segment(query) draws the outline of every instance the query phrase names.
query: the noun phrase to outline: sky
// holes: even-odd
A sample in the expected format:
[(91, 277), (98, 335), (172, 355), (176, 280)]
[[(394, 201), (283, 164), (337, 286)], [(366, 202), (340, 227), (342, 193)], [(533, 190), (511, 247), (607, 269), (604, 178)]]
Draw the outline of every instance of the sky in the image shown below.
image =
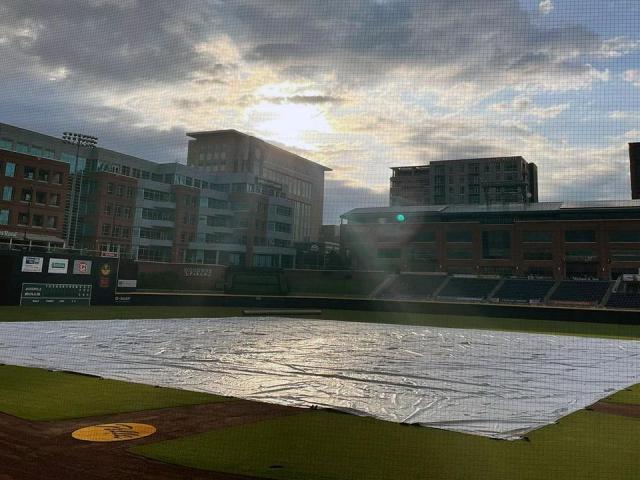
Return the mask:
[(634, 0), (169, 0), (4, 0), (0, 5), (0, 121), (57, 136), (68, 130), (99, 136), (101, 146), (159, 162), (186, 161), (187, 132), (232, 128), (252, 134), (334, 169), (325, 178), (325, 223), (338, 223), (339, 215), (355, 207), (388, 205), (390, 166), (425, 164), (432, 160), (486, 156), (521, 155), (538, 165), (540, 201), (630, 198), (627, 143), (640, 140), (640, 2)]

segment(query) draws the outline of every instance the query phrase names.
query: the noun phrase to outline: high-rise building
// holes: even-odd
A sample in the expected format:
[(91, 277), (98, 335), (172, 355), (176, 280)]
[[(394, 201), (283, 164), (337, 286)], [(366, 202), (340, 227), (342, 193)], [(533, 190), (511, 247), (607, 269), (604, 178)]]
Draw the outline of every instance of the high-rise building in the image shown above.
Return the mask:
[(317, 241), (323, 217), (324, 173), (330, 169), (257, 138), (234, 130), (218, 130), (187, 133), (190, 138), (188, 149), (188, 165), (204, 168), (211, 173), (251, 173), (262, 182), (276, 188), (280, 188), (293, 203), (294, 226), (293, 237), (295, 242)]
[(640, 143), (629, 143), (630, 168), (630, 172), (631, 190), (632, 199), (640, 199)]
[(537, 169), (535, 164), (526, 162), (521, 156), (432, 161), (429, 165), (417, 166), (393, 167), (393, 174), (391, 178), (390, 206), (415, 205), (478, 204), (511, 203), (532, 203), (538, 201)]

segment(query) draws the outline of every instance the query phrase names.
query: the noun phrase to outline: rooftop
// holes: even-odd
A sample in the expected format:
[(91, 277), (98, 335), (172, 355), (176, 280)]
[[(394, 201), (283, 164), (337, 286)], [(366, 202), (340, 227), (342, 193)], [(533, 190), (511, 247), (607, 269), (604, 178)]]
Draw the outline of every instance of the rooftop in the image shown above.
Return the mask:
[(221, 130), (202, 131), (194, 132), (188, 132), (185, 134), (189, 137), (197, 139), (198, 137), (225, 135), (231, 135), (248, 138), (255, 140), (269, 146), (270, 147), (281, 151), (296, 158), (313, 164), (321, 168), (325, 171), (332, 171), (332, 169), (294, 153), (290, 151), (254, 136), (239, 131), (234, 129), (225, 129)]
[(517, 203), (503, 204), (479, 205), (437, 205), (415, 206), (371, 207), (353, 209), (340, 216), (346, 218), (352, 215), (365, 215), (421, 213), (460, 214), (473, 213), (509, 213), (566, 211), (575, 210), (607, 210), (640, 209), (640, 199), (634, 200), (615, 200), (572, 202), (546, 202), (526, 204)]

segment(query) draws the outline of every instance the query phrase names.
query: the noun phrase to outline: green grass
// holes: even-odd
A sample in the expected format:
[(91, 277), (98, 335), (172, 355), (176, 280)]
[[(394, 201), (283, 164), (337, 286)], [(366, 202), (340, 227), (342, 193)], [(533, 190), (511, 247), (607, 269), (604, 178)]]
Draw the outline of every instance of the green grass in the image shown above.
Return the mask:
[(635, 385), (631, 387), (617, 392), (611, 396), (603, 400), (607, 402), (627, 404), (640, 404), (640, 385)]
[[(392, 312), (376, 312), (341, 310), (323, 310), (322, 315), (308, 317), (315, 319), (328, 319), (346, 321), (473, 329), (482, 329), (502, 331), (515, 331), (620, 338), (640, 338), (640, 325), (599, 324), (595, 323), (487, 317), (483, 316), (466, 316), (439, 314), (427, 314)], [(0, 321), (90, 320), (109, 319), (174, 318), (224, 317), (241, 316), (244, 308), (220, 307), (137, 307), (127, 306), (55, 307), (50, 308), (38, 307), (5, 307), (0, 307)]]
[(339, 480), (454, 479), (637, 479), (640, 463), (637, 453), (640, 446), (640, 420), (582, 410), (563, 419), (557, 424), (529, 433), (530, 441), (501, 441), (429, 428), (407, 426), (341, 414), (318, 411), (151, 444), (134, 447), (132, 452), (161, 461), (209, 470), (277, 479)]
[(0, 411), (29, 420), (60, 420), (100, 415), (224, 401), (230, 399), (207, 394), (136, 384), (31, 368), (2, 365), (0, 369)]

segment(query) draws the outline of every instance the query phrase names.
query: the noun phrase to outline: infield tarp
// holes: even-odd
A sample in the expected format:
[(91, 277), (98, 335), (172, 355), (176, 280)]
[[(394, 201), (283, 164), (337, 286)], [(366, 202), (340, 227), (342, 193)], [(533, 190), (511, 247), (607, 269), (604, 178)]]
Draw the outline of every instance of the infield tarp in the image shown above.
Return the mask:
[(640, 380), (640, 342), (605, 339), (408, 326), (269, 318), (228, 318), (220, 319), (137, 320), (0, 323), (0, 363), (78, 371), (116, 379), (201, 391), (259, 401), (305, 407), (317, 405), (396, 422), (411, 423), (503, 439), (516, 439)]

